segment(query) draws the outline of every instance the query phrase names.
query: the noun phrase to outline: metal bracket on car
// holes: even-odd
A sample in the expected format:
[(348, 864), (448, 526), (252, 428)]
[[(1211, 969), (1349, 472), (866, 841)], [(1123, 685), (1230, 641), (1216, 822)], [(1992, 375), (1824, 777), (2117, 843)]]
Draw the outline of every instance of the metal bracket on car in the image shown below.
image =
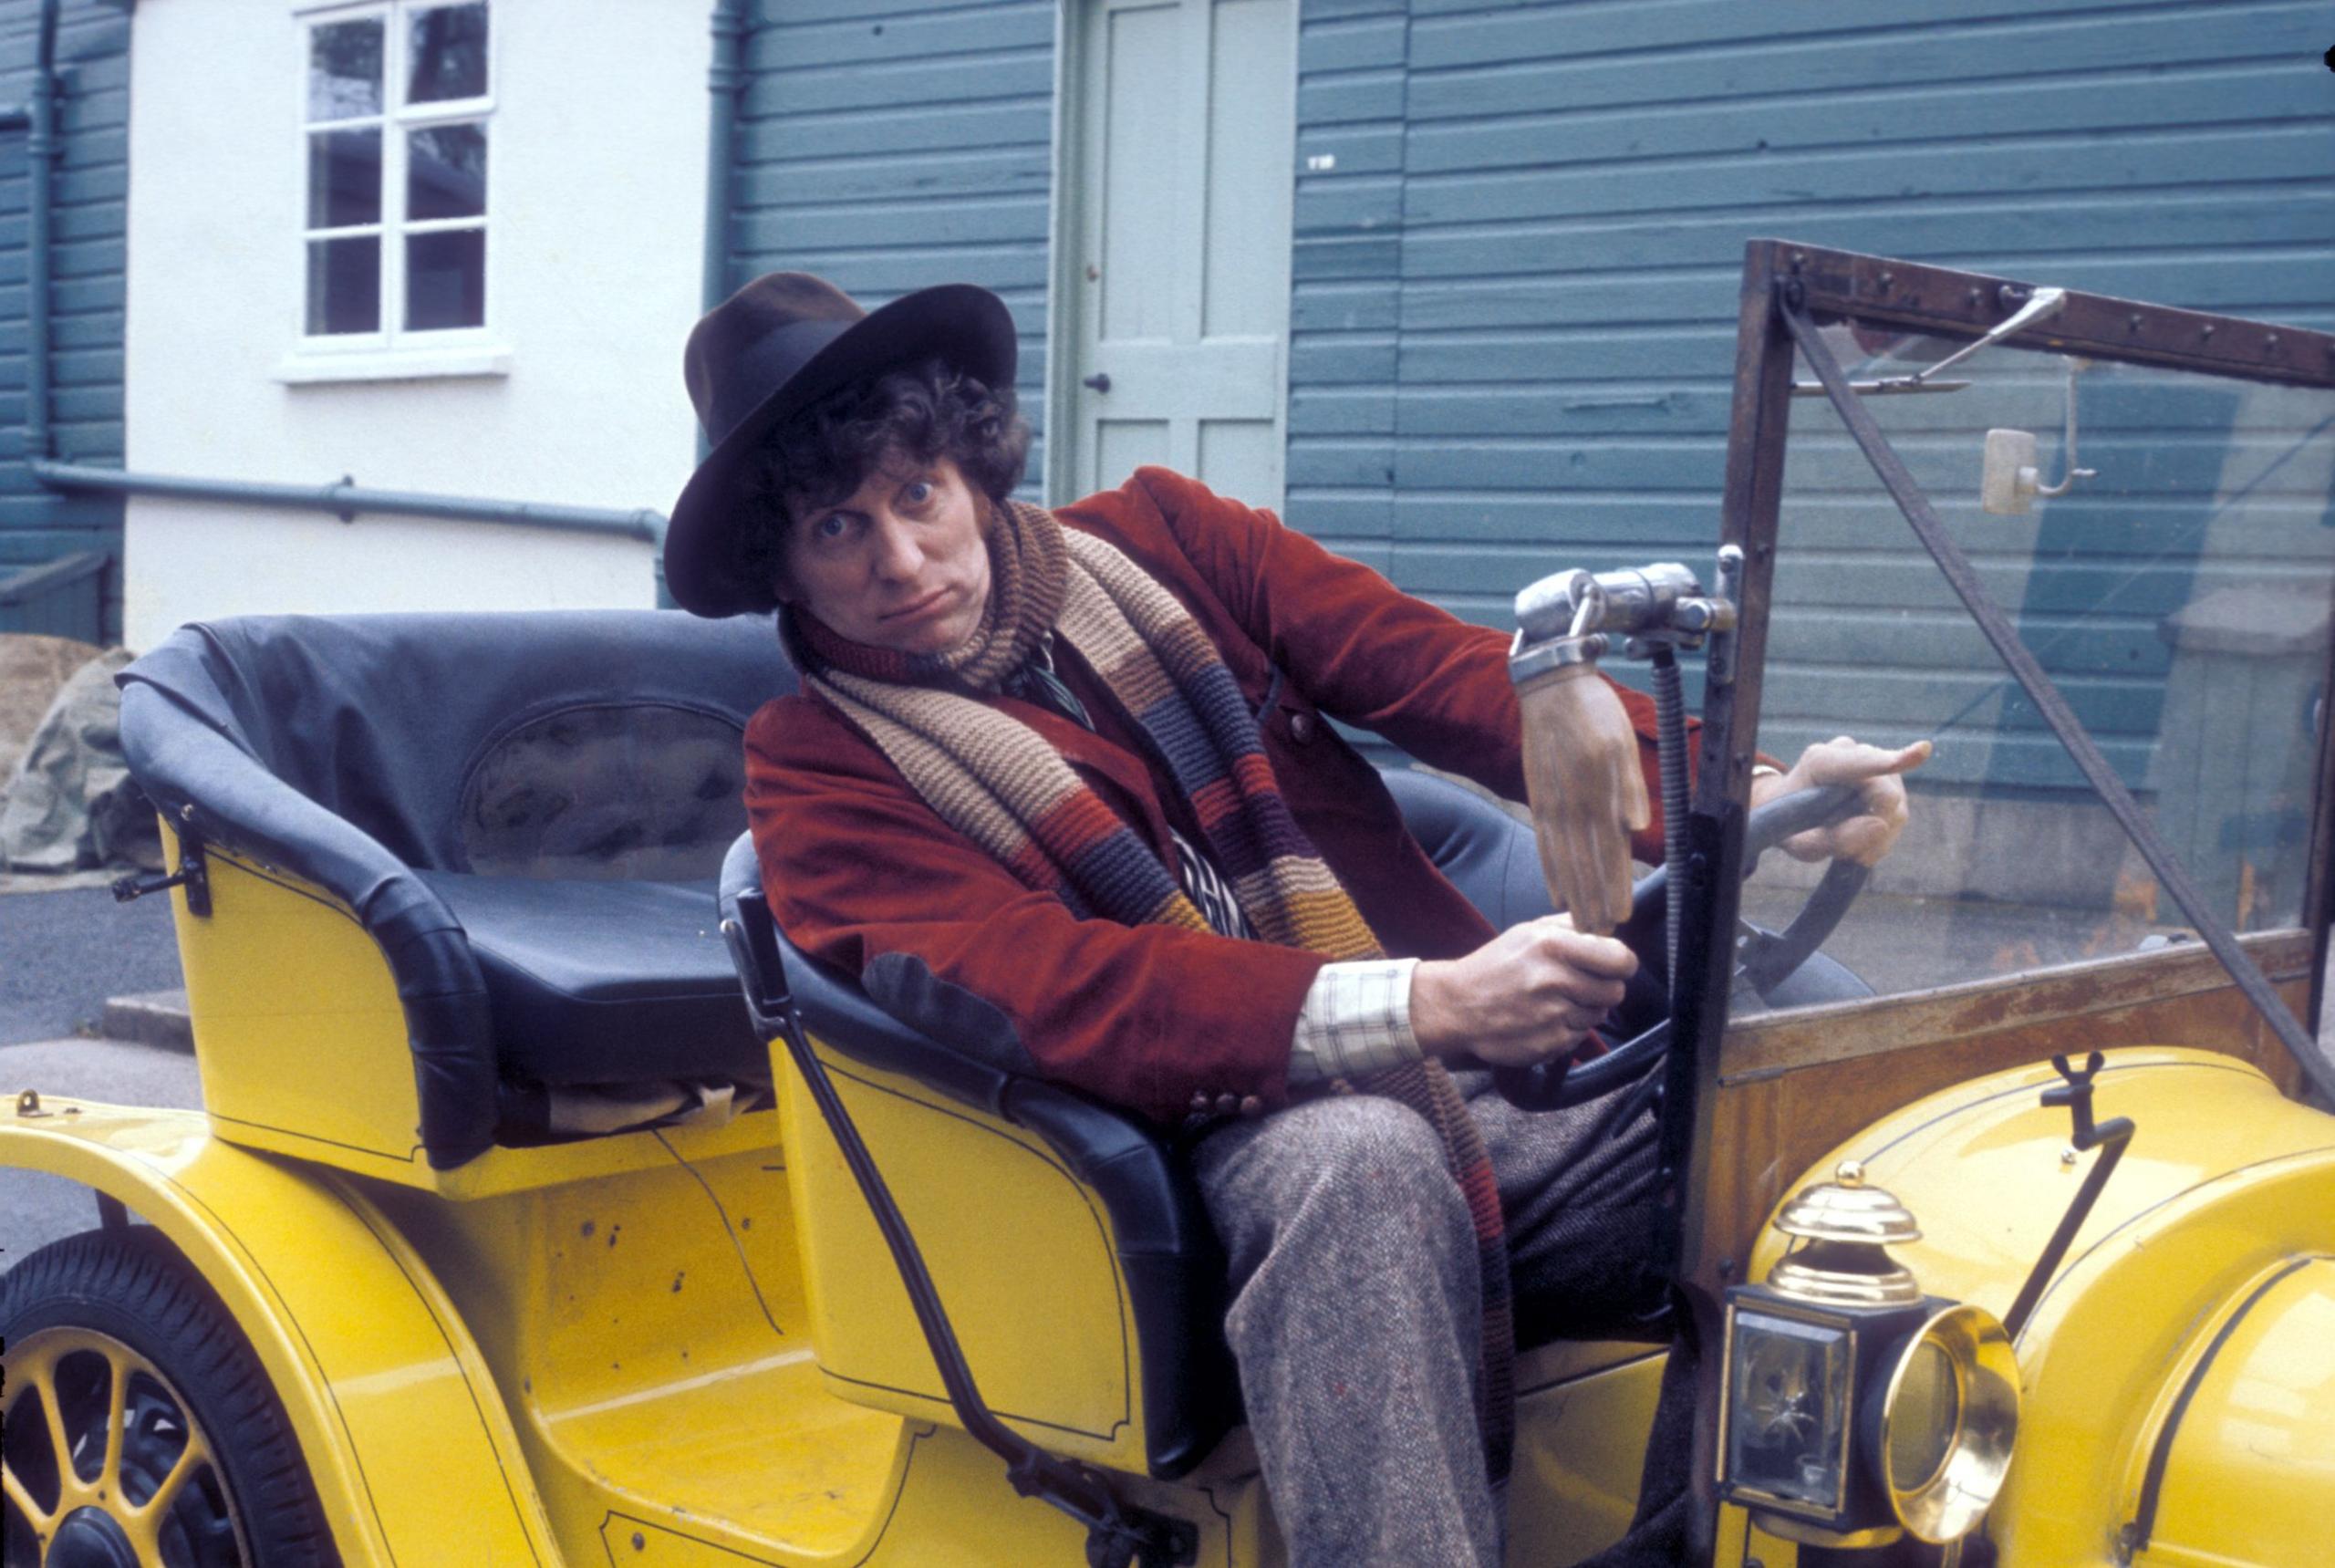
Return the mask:
[(184, 888), (189, 914), (207, 918), (212, 912), (206, 857), (202, 842), (192, 832), (182, 829), (179, 871), (170, 876), (126, 876), (109, 884), (114, 900), (124, 903), (176, 887)]
[(1632, 658), (1650, 658), (1657, 648), (1697, 649), (1734, 632), (1741, 576), (1741, 551), (1728, 545), (1719, 553), (1719, 592), (1706, 594), (1692, 571), (1676, 561), (1598, 573), (1575, 568), (1553, 574), (1528, 586), (1514, 600), (1518, 628), (1510, 653), (1511, 680), (1519, 684), (1545, 670), (1603, 658), (1616, 636), (1624, 639), (1624, 653)]
[(1735, 678), (1738, 613), (1744, 576), (1744, 553), (1738, 545), (1726, 544), (1718, 550), (1713, 599), (1727, 607), (1723, 621), (1714, 623), (1708, 634), (1704, 656), (1706, 686), (1729, 686)]
[(2129, 1145), (2136, 1127), (2128, 1117), (2116, 1117), (2095, 1126), (2092, 1103), (2096, 1077), (2105, 1063), (2102, 1053), (2094, 1051), (2081, 1070), (2072, 1068), (2066, 1055), (2054, 1055), (2050, 1062), (2065, 1082), (2043, 1091), (2044, 1106), (2067, 1106), (2071, 1112), (2072, 1127), (2068, 1159), (2098, 1147), (2104, 1151), (2091, 1168), (2002, 1322), (2014, 1343)]

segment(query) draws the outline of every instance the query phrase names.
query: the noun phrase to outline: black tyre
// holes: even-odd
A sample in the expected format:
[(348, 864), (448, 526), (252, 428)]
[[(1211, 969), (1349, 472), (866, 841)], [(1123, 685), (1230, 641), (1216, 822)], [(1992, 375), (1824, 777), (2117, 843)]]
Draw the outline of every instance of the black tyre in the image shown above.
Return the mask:
[(156, 1231), (133, 1227), (85, 1233), (38, 1250), (0, 1279), (0, 1490), (5, 1568), (304, 1568), (338, 1562), (286, 1417), (252, 1349), (216, 1295)]

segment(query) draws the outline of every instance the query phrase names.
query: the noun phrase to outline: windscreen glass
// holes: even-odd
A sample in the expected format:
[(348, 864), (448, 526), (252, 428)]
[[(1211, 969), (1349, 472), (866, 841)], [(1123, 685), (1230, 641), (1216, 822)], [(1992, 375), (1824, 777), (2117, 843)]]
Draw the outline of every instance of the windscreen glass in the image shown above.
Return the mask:
[[(1930, 499), (1945, 526), (2220, 918), (2240, 933), (2296, 925), (2302, 909), (2335, 587), (2335, 393), (1993, 347), (1938, 375), (1961, 389), (1862, 399)], [(1891, 994), (2193, 940), (2186, 920), (1984, 638), (1856, 447), (1827, 398), (1792, 401), (1759, 732), (1760, 750), (1788, 764), (1810, 742), (1844, 734), (1891, 746), (1927, 738), (1935, 754), (1908, 779), (1912, 819), (1824, 950), (1879, 993)], [(1965, 343), (1844, 321), (1821, 329), (1846, 374), (1866, 383), (1912, 375)], [(1821, 870), (1772, 852), (1745, 890), (1746, 919), (1780, 927)], [(1738, 1015), (1763, 1005), (1742, 994)]]

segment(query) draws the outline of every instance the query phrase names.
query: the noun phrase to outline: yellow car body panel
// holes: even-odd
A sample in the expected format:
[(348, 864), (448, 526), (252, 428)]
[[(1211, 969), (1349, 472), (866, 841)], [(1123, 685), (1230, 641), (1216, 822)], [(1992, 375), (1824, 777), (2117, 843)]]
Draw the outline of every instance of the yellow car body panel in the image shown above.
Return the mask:
[(638, 1145), (657, 1161), (623, 1173), (457, 1202), (401, 1189), (384, 1191), (383, 1206), (444, 1279), (494, 1372), (532, 1471), (570, 1554), (597, 1558), (597, 1537), (614, 1518), (633, 1521), (661, 1553), (698, 1550), (793, 1565), (857, 1561), (884, 1538), (908, 1487), (929, 1484), (908, 1422), (835, 1398), (822, 1382), (805, 1325), (774, 1113), (740, 1118), (762, 1136), (742, 1150), (725, 1136), (674, 1128), (598, 1140)]
[(354, 1563), (549, 1564), (561, 1559), (490, 1375), (458, 1313), (409, 1243), (361, 1192), (336, 1178), (260, 1157), (213, 1137), (203, 1116), (57, 1101), (0, 1113), (0, 1165), (64, 1177), (114, 1198), (161, 1231), (213, 1289), (246, 1335), (285, 1408), (343, 1560)]
[(2335, 1256), (2320, 1255), (2283, 1265), (2255, 1293), (2241, 1297), (2226, 1319), (2227, 1334), (2198, 1377), (2169, 1444), (2153, 1535), (2134, 1562), (2164, 1568), (2205, 1568), (2208, 1564), (2290, 1563), (2299, 1544), (2324, 1542), (2330, 1502), (2335, 1501)]
[[(291, 875), (213, 847), (206, 851), (211, 914), (191, 916), (182, 888), (171, 893), (205, 1103), (223, 1137), (395, 1180), (420, 1180), (419, 1104), (405, 1014), (388, 965), (374, 940), (344, 902)], [(173, 870), (179, 867), (178, 844), (165, 830), (166, 853)]]
[[(689, 1158), (671, 1147), (664, 1173), (457, 1204), (393, 1187), (364, 1190), (209, 1138), (200, 1116), (51, 1101), (42, 1117), (0, 1124), (0, 1162), (70, 1178), (117, 1197), (163, 1230), (221, 1293), (285, 1401), (346, 1561), (354, 1563), (614, 1562), (923, 1564), (1078, 1561), (1084, 1534), (1055, 1510), (1012, 1495), (995, 1458), (948, 1423), (918, 1421), (836, 1397), (815, 1361), (792, 1269), (791, 1217), (767, 1153)], [(1569, 1561), (1614, 1539), (1634, 1501), (1636, 1438), (1650, 1420), (1663, 1357), (1642, 1345), (1561, 1345), (1525, 1358), (1519, 1461), (1535, 1480), (1510, 1522), (1512, 1563)], [(1238, 1438), (1186, 1483), (1121, 1477), (1131, 1496), (1200, 1525), (1203, 1564), (1276, 1562), (1279, 1545), (1246, 1441)], [(439, 1290), (431, 1263), (469, 1257), (451, 1294)], [(1117, 1333), (1074, 1332), (1116, 1347)]]
[[(2282, 1097), (2265, 1075), (2235, 1059), (2196, 1050), (2146, 1048), (2112, 1052), (2097, 1083), (2097, 1117), (2130, 1116), (2136, 1135), (2016, 1342), (2025, 1400), (2015, 1459), (1988, 1525), (2005, 1564), (2105, 1564), (2118, 1561), (2118, 1537), (2138, 1511), (2149, 1453), (2188, 1376), (2237, 1304), (2283, 1265), (2335, 1252), (2335, 1118)], [(1880, 1120), (1807, 1173), (1820, 1181), (1842, 1159), (1861, 1161), (1867, 1182), (1895, 1194), (1922, 1225), (1922, 1240), (1891, 1250), (1929, 1293), (2007, 1313), (2097, 1154), (2070, 1155), (2070, 1113), (2040, 1104), (2040, 1092), (2060, 1082), (2049, 1064), (1960, 1084)], [(2170, 1506), (2202, 1477), (2245, 1469), (2261, 1496), (2244, 1551), (2154, 1561), (2279, 1565), (2318, 1561), (2325, 1512), (2306, 1501), (2327, 1496), (2326, 1433), (2335, 1429), (2335, 1382), (2324, 1347), (2262, 1387), (2286, 1405), (2293, 1457), (2266, 1463), (2238, 1445), (2195, 1438), (2184, 1426), (2173, 1447), (2161, 1538), (2185, 1516)], [(2286, 1345), (2301, 1338), (2327, 1299), (2322, 1271), (2299, 1272), (2272, 1316), (2247, 1330), (2249, 1346)], [(1762, 1278), (1783, 1251), (1783, 1238), (1769, 1231), (1754, 1256), (1751, 1278)], [(2230, 1408), (2236, 1382), (2211, 1382), (2223, 1405)]]
[[(986, 1402), (1035, 1441), (1079, 1459), (1139, 1473), (1147, 1468), (1135, 1313), (1117, 1268), (1115, 1239), (1104, 1205), (1040, 1139), (1009, 1122), (950, 1100), (918, 1082), (825, 1052), (823, 1059), (917, 1238)], [(821, 1368), (843, 1398), (913, 1416), (951, 1419), (944, 1388), (894, 1262), (840, 1149), (789, 1062), (781, 1064), (788, 1171), (801, 1237), (804, 1297)]]
[(1516, 1440), (1508, 1498), (1508, 1562), (1523, 1568), (1576, 1562), (1621, 1538), (1634, 1511), (1644, 1458), (1644, 1435), (1650, 1429), (1667, 1352), (1639, 1343), (1582, 1343), (1551, 1345), (1519, 1357)]

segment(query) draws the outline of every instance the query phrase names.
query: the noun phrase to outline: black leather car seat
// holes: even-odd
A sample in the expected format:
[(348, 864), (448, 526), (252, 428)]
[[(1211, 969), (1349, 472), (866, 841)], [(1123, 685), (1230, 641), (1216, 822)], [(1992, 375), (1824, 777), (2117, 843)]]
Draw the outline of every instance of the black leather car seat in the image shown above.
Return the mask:
[(743, 824), (742, 734), (755, 709), (795, 682), (766, 620), (709, 621), (671, 611), (247, 618), (183, 628), (123, 673), (122, 737), (133, 774), (181, 833), (291, 872), (344, 901), (378, 944), (398, 986), (415, 1064), (426, 1155), (440, 1168), (462, 1164), (496, 1142), (530, 1141), (543, 1085), (767, 1077), (767, 1055), (750, 1027), (710, 900), (721, 857)]

